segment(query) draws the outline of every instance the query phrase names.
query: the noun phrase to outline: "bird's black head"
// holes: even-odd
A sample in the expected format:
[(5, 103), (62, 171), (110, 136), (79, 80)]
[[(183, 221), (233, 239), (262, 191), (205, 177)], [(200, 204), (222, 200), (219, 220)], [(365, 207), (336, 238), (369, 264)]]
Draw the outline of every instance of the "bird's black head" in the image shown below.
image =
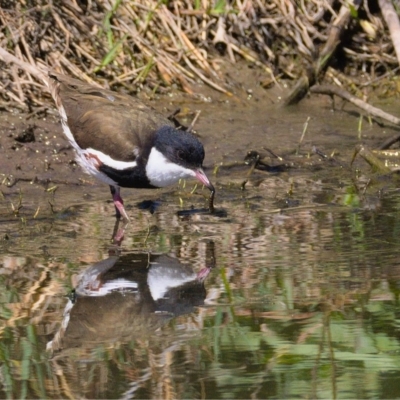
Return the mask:
[(155, 148), (159, 151), (171, 162), (186, 168), (190, 169), (201, 168), (205, 155), (203, 146), (199, 140), (196, 137), (189, 133), (169, 126), (164, 126), (157, 131), (155, 139)]

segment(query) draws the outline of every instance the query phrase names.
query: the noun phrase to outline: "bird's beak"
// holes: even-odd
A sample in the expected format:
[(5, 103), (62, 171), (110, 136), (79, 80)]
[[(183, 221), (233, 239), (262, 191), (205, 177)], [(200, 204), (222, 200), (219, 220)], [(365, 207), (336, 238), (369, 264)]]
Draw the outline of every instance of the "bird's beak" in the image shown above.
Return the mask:
[(203, 168), (198, 168), (200, 169), (195, 170), (195, 175), (197, 179), (211, 191), (215, 191), (214, 187), (202, 169)]

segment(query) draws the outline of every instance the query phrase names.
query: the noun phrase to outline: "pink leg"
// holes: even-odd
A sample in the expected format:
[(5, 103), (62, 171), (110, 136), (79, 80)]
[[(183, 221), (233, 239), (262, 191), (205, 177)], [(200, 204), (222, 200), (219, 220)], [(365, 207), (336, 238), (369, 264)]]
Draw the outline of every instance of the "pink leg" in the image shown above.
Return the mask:
[(122, 227), (120, 227), (120, 223), (121, 223), (120, 219), (116, 219), (116, 221), (114, 227), (112, 238), (112, 243), (118, 246), (118, 248), (120, 247), (124, 238), (125, 230), (128, 223), (126, 222), (122, 222)]
[(204, 267), (206, 268), (202, 268), (197, 274), (197, 279), (200, 281), (204, 281), (206, 277), (207, 277), (211, 270), (211, 268), (209, 267)]
[(120, 195), (120, 188), (116, 186), (111, 186), (110, 184), (110, 188), (113, 199), (114, 204), (116, 211), (116, 216), (118, 219), (122, 217), (122, 218), (125, 222), (129, 222), (130, 220), (126, 212), (122, 198)]

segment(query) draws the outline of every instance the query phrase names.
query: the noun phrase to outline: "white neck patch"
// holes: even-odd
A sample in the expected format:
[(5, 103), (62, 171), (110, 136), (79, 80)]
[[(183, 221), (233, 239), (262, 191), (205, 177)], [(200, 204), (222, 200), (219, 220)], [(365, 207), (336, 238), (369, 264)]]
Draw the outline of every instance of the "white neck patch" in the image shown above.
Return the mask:
[(180, 179), (184, 179), (193, 177), (197, 177), (194, 171), (190, 169), (180, 166), (166, 159), (166, 157), (159, 151), (158, 151), (154, 146), (151, 150), (146, 167), (146, 173), (147, 177), (152, 185), (156, 187), (164, 187), (175, 184)]

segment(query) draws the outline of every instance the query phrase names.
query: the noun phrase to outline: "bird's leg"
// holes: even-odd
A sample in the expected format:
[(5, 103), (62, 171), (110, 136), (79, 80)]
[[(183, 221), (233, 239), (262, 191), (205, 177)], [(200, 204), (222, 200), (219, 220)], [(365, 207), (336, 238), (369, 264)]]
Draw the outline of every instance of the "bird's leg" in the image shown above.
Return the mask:
[[(113, 237), (112, 239), (114, 244), (120, 246), (124, 237), (126, 227), (129, 222), (130, 221), (123, 204), (123, 201), (120, 195), (120, 187), (110, 185), (110, 188), (116, 212), (116, 223), (114, 227)], [(123, 221), (123, 226), (119, 228), (120, 221), (121, 217)]]
[(119, 187), (110, 185), (110, 188), (113, 199), (114, 204), (116, 211), (116, 215), (117, 219), (123, 218), (124, 222), (129, 222), (130, 220), (126, 212), (122, 198), (120, 195), (120, 189)]
[(124, 238), (126, 228), (128, 223), (126, 222), (122, 222), (122, 227), (120, 227), (121, 221), (121, 220), (117, 218), (115, 222), (114, 228), (112, 236), (112, 243), (117, 246), (118, 250), (119, 249), (121, 245)]
[(206, 267), (202, 268), (197, 274), (197, 279), (201, 282), (203, 282), (213, 268), (215, 268), (216, 263), (215, 254), (215, 246), (213, 241), (211, 241), (207, 243), (206, 248)]

